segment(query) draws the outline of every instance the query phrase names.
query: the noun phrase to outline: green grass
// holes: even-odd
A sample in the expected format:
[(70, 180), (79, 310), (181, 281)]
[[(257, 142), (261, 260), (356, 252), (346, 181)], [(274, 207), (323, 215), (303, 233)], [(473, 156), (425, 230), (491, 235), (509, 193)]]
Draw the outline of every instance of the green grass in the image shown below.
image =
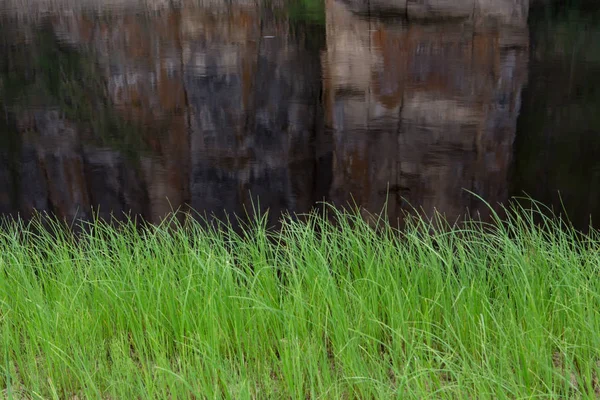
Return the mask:
[(510, 211), (507, 223), (493, 226), (474, 223), (435, 229), (441, 224), (414, 218), (402, 233), (382, 223), (373, 228), (354, 213), (334, 213), (333, 221), (315, 213), (298, 222), (286, 217), (278, 231), (266, 229), (262, 218), (240, 233), (225, 229), (206, 229), (200, 224), (172, 219), (157, 227), (136, 228), (134, 223), (112, 226), (95, 220), (77, 238), (54, 222), (48, 232), (35, 223), (10, 222), (0, 235), (0, 398), (84, 399), (291, 398), (295, 399), (592, 398), (597, 396), (600, 367), (600, 237), (596, 231), (582, 236), (556, 218), (549, 219), (523, 209)]

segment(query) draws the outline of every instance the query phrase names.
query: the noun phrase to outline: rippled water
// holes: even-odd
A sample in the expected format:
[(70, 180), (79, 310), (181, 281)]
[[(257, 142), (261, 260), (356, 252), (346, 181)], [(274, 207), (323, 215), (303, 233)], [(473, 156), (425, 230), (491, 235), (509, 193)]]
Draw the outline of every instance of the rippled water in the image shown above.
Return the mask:
[(494, 205), (524, 192), (554, 207), (564, 208), (578, 226), (587, 226), (590, 215), (600, 218), (600, 12), (585, 6), (540, 7), (509, 22), (492, 23), (477, 13), (461, 15), (455, 8), (449, 18), (413, 18), (418, 9), (395, 13), (382, 7), (364, 9), (364, 2), (353, 0), (274, 0), (264, 4), (253, 0), (102, 0), (3, 0), (0, 11), (0, 214), (30, 216), (34, 209), (50, 211), (64, 217), (89, 216), (93, 207), (104, 216), (126, 210), (156, 222), (172, 209), (191, 206), (198, 211), (217, 214), (242, 213), (258, 197), (261, 209), (270, 209), (274, 219), (281, 211), (306, 212), (323, 199), (344, 206), (350, 201), (376, 213), (386, 202), (391, 219), (400, 218), (412, 205), (429, 214), (436, 208), (453, 220), (467, 211), (486, 213), (486, 208), (469, 190)]

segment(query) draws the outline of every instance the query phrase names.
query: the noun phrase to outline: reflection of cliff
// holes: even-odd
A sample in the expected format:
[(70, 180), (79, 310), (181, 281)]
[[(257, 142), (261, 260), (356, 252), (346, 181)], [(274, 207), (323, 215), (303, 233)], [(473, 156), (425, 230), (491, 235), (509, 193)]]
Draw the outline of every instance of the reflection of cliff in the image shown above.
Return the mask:
[[(120, 152), (109, 148), (126, 148), (128, 140), (139, 135), (133, 126), (114, 114), (108, 105), (94, 64), (78, 52), (58, 44), (45, 25), (38, 30), (33, 30), (29, 41), (13, 46), (8, 40), (2, 48), (2, 89), (0, 98), (6, 117), (2, 132), (1, 150), (5, 155), (2, 166), (4, 178), (1, 183), (9, 194), (3, 198), (3, 212), (18, 213), (28, 217), (34, 209), (56, 212), (63, 217), (88, 216), (91, 204), (100, 204), (103, 211), (129, 209), (135, 212), (141, 212), (146, 202), (133, 168)], [(5, 40), (11, 37), (10, 24), (3, 24)]]
[[(311, 140), (318, 129), (320, 78), (319, 53), (306, 50), (300, 35), (292, 35), (287, 20), (239, 0), (235, 6), (218, 5), (205, 8), (190, 5), (167, 9), (158, 14), (121, 12), (100, 17), (90, 14), (54, 14), (41, 20), (47, 30), (36, 37), (36, 28), (31, 28), (33, 39), (15, 55), (11, 46), (3, 47), (7, 70), (25, 69), (24, 80), (14, 84), (23, 93), (13, 96), (3, 93), (1, 100), (10, 106), (12, 123), (4, 129), (12, 132), (11, 150), (1, 154), (0, 183), (12, 184), (11, 193), (0, 198), (2, 212), (29, 212), (33, 208), (52, 211), (71, 218), (77, 209), (84, 217), (91, 206), (99, 206), (101, 212), (128, 210), (155, 221), (174, 207), (190, 204), (201, 211), (220, 213), (224, 209), (241, 213), (249, 198), (248, 192), (261, 197), (261, 205), (272, 208), (276, 213), (286, 209), (306, 211), (312, 205), (314, 149)], [(23, 27), (5, 25), (15, 39)], [(62, 63), (45, 62), (58, 56)], [(39, 76), (49, 76), (42, 83)]]
[[(125, 10), (101, 15), (87, 12), (52, 13), (26, 27), (9, 20), (3, 24), (1, 102), (8, 112), (0, 128), (10, 133), (0, 144), (0, 184), (7, 188), (0, 196), (0, 211), (29, 214), (34, 207), (70, 217), (87, 214), (91, 206), (99, 206), (103, 216), (126, 209), (155, 221), (172, 209), (189, 204), (198, 211), (222, 215), (223, 210), (242, 214), (253, 196), (276, 217), (283, 210), (302, 213), (323, 198), (342, 204), (352, 199), (373, 212), (381, 209), (389, 189), (391, 216), (398, 216), (406, 206), (401, 197), (429, 212), (436, 207), (453, 218), (475, 204), (463, 188), (476, 192), (493, 203), (507, 199), (507, 173), (527, 61), (527, 36), (517, 28), (480, 32), (458, 25), (398, 25), (360, 18), (346, 4), (337, 0), (326, 0), (326, 28), (294, 25), (283, 10), (257, 6), (247, 0), (201, 6), (183, 0), (167, 4), (158, 12), (137, 13)], [(326, 35), (327, 49), (320, 48)]]
[(185, 46), (184, 50), (185, 82), (190, 102), (192, 163), (191, 176), (192, 205), (194, 209), (220, 213), (224, 208), (230, 212), (244, 213), (244, 206), (251, 208), (250, 195), (259, 197), (262, 208), (270, 208), (276, 218), (283, 210), (306, 211), (312, 206), (314, 150), (311, 144), (318, 127), (320, 68), (318, 53), (310, 52), (289, 33), (285, 24), (271, 18), (266, 19), (260, 24), (258, 15), (247, 10), (236, 14), (208, 14), (200, 12), (186, 14)]
[[(106, 85), (106, 93), (114, 112), (133, 126), (140, 127), (137, 135), (144, 143), (148, 151), (140, 152), (140, 144), (129, 143), (125, 145), (136, 152), (136, 179), (146, 197), (143, 203), (149, 218), (156, 219), (189, 200), (189, 139), (186, 95), (183, 85), (182, 60), (182, 46), (180, 37), (181, 19), (178, 12), (169, 12), (150, 17), (133, 14), (123, 14), (102, 20), (84, 15), (54, 18), (53, 26), (57, 36), (73, 46), (93, 54), (100, 66), (100, 73)], [(111, 204), (111, 209), (120, 210), (119, 204)], [(106, 201), (95, 201), (91, 204), (102, 204)], [(120, 181), (114, 175), (111, 180)], [(99, 162), (107, 157), (104, 153)], [(117, 132), (122, 136), (126, 132)]]
[(493, 203), (507, 199), (508, 174), (522, 88), (527, 77), (527, 35), (519, 31), (476, 32), (442, 26), (403, 25), (387, 25), (378, 21), (360, 19), (338, 0), (327, 0), (327, 51), (324, 57), (327, 125), (333, 136), (334, 165), (331, 198), (339, 204), (353, 200), (371, 210), (379, 210), (383, 207), (389, 187), (390, 199), (388, 209), (397, 218), (406, 205), (401, 198), (429, 213), (436, 207), (452, 219), (464, 212), (466, 208), (477, 209), (471, 196), (461, 188), (471, 190)]
[[(93, 206), (99, 207), (102, 215), (125, 210), (151, 217), (163, 215), (170, 209), (168, 198), (177, 206), (185, 199), (187, 187), (187, 129), (185, 125), (185, 101), (180, 74), (170, 68), (175, 59), (179, 65), (176, 46), (177, 28), (168, 18), (154, 18), (152, 30), (144, 25), (144, 16), (130, 16), (102, 18), (87, 15), (59, 14), (43, 19), (40, 28), (32, 28), (31, 40), (18, 50), (5, 49), (11, 74), (23, 67), (22, 80), (9, 77), (18, 92), (14, 97), (4, 93), (3, 99), (13, 112), (22, 160), (17, 161), (18, 202), (15, 208), (28, 215), (32, 208), (51, 211), (70, 218), (77, 214), (85, 217)], [(21, 30), (20, 26), (8, 26), (9, 34), (11, 29)], [(164, 157), (175, 153), (177, 157)], [(162, 37), (167, 43), (159, 43)]]

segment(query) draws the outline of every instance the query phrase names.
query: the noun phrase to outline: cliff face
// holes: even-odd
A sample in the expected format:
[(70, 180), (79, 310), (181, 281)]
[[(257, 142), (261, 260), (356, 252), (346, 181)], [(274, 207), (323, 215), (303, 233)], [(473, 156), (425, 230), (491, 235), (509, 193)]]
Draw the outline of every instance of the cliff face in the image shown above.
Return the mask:
[(324, 56), (327, 126), (333, 138), (334, 165), (331, 198), (338, 203), (354, 201), (372, 211), (380, 210), (388, 199), (388, 210), (393, 217), (400, 217), (409, 204), (422, 207), (428, 215), (436, 208), (453, 220), (467, 210), (485, 212), (463, 188), (475, 192), (493, 204), (507, 199), (508, 176), (522, 88), (527, 79), (528, 39), (526, 32), (518, 30), (498, 30), (482, 33), (445, 26), (388, 24), (359, 18), (338, 0), (329, 0), (327, 4), (327, 51)]

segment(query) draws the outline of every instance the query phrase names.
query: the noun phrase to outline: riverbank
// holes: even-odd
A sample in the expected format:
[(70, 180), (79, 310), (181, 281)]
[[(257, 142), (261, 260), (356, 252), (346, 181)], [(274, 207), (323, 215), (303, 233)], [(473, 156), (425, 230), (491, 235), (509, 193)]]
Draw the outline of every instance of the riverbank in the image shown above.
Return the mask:
[(141, 230), (130, 224), (111, 227), (98, 221), (88, 226), (77, 239), (55, 224), (48, 234), (37, 225), (9, 224), (0, 235), (0, 336), (2, 340), (0, 383), (4, 397), (69, 399), (182, 398), (449, 398), (593, 397), (599, 395), (600, 350), (600, 238), (597, 231), (583, 237), (555, 219), (547, 219), (522, 211), (509, 211), (509, 222), (501, 227), (469, 223), (460, 228), (437, 230), (423, 220), (413, 220), (402, 233), (384, 224), (375, 229), (353, 214), (337, 214), (335, 225), (316, 213), (302, 222), (285, 221), (278, 232), (268, 231), (260, 221), (242, 233), (225, 230), (205, 230), (198, 222), (180, 226), (175, 222)]

